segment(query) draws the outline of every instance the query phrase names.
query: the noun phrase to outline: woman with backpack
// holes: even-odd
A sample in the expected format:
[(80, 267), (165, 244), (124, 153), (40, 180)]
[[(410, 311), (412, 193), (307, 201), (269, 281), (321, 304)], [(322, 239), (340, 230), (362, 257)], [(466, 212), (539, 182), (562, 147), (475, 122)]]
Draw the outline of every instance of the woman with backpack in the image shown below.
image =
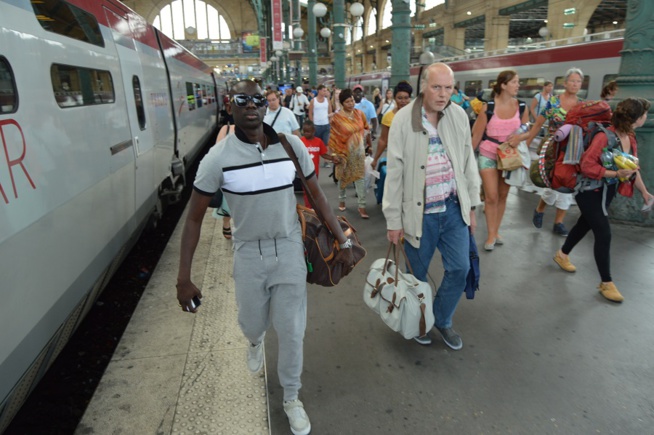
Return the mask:
[[(549, 121), (548, 128), (548, 136), (553, 135), (565, 122), (567, 112), (582, 100), (576, 95), (581, 90), (584, 80), (584, 76), (581, 70), (573, 67), (566, 72), (564, 80), (564, 92), (558, 95), (552, 95), (542, 110), (528, 134), (526, 141), (528, 145), (536, 137), (545, 121)], [(541, 195), (539, 202), (533, 214), (532, 223), (538, 229), (542, 228), (545, 207), (552, 204), (557, 208), (553, 227), (553, 234), (565, 237), (569, 234), (563, 223), (563, 220), (572, 202), (572, 195), (546, 188)]]
[(487, 226), (487, 238), (483, 248), (487, 251), (493, 251), (496, 245), (502, 245), (503, 241), (499, 234), (499, 229), (505, 211), (507, 199), (510, 187), (502, 176), (502, 171), (497, 169), (497, 149), (500, 144), (508, 142), (511, 147), (516, 148), (520, 142), (520, 135), (514, 134), (521, 126), (529, 121), (529, 114), (524, 103), (520, 103), (516, 97), (520, 87), (519, 76), (515, 70), (506, 70), (499, 73), (489, 103), (484, 103), (479, 113), (472, 130), (472, 144), (475, 149), (479, 148), (479, 157), (478, 162), (485, 198), (485, 206), (484, 210)]
[[(602, 180), (601, 187), (590, 190), (582, 190), (575, 196), (581, 215), (569, 234), (561, 249), (554, 255), (554, 260), (564, 271), (575, 272), (576, 268), (569, 259), (569, 254), (588, 232), (592, 230), (594, 237), (594, 256), (601, 279), (598, 291), (607, 299), (614, 302), (622, 302), (624, 298), (613, 283), (610, 268), (610, 255), (611, 233), (610, 224), (606, 211), (616, 194), (631, 197), (635, 188), (641, 193), (646, 207), (654, 204), (654, 197), (647, 191), (638, 169), (620, 169), (612, 165), (612, 159), (603, 156), (603, 151), (608, 145), (607, 133), (597, 133), (593, 139), (589, 147), (582, 155), (580, 163), (582, 175), (592, 180)], [(607, 129), (617, 134), (620, 150), (637, 158), (637, 145), (634, 130), (645, 123), (650, 104), (647, 100), (638, 98), (627, 98), (618, 104), (612, 116), (612, 126)]]

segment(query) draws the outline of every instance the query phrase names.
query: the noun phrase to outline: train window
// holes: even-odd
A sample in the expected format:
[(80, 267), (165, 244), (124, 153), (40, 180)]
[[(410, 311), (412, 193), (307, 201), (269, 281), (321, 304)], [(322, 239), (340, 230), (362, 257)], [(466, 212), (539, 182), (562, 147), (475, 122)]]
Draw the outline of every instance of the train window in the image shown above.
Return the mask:
[(467, 81), (465, 82), (464, 93), (469, 97), (476, 97), (479, 92), (482, 91), (482, 83), (479, 79), (475, 81)]
[(16, 112), (18, 104), (18, 96), (15, 83), (14, 75), (8, 61), (4, 57), (0, 56), (0, 114), (7, 114)]
[(517, 96), (520, 99), (530, 99), (534, 97), (537, 93), (541, 91), (543, 86), (545, 82), (544, 78), (531, 77), (533, 78), (520, 78), (520, 89)]
[[(565, 76), (557, 76), (554, 82), (554, 86), (553, 95), (561, 95), (564, 91), (564, 86)], [(587, 75), (585, 75), (580, 91), (577, 93), (577, 97), (583, 99), (587, 99), (590, 77)]]
[(142, 92), (139, 78), (135, 75), (132, 80), (133, 88), (136, 110), (140, 128), (142, 130), (144, 130), (146, 126), (146, 118), (143, 99), (142, 96)]
[(91, 14), (73, 5), (61, 0), (42, 0), (31, 2), (35, 14), (38, 21), (45, 30), (49, 31), (96, 45), (104, 48), (104, 42), (99, 25), (95, 17)]
[(57, 64), (53, 64), (51, 68), (51, 78), (55, 99), (58, 105), (63, 108), (90, 105), (114, 103), (115, 99), (114, 89), (111, 74), (107, 71), (90, 69), (88, 68)]
[(196, 105), (195, 101), (194, 84), (189, 82), (186, 82), (188, 110), (191, 111), (195, 109)]
[(196, 100), (196, 104), (198, 108), (201, 108), (203, 104), (203, 99), (201, 86), (198, 84), (194, 84), (195, 94)]

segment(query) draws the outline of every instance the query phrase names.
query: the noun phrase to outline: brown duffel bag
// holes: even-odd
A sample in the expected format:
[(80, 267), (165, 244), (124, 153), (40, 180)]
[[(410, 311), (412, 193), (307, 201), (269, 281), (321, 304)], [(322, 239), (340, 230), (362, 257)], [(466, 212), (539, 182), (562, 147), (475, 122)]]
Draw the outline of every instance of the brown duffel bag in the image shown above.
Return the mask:
[(297, 209), (301, 225), (307, 264), (307, 282), (324, 286), (336, 286), (342, 278), (350, 273), (353, 269), (366, 255), (366, 251), (361, 245), (354, 228), (345, 217), (337, 216), (338, 221), (344, 233), (352, 242), (353, 265), (347, 269), (342, 263), (334, 262), (339, 243), (326, 225), (320, 219), (314, 210), (298, 204)]
[(296, 171), (302, 182), (304, 190), (314, 209), (310, 209), (301, 205), (297, 205), (297, 210), (302, 230), (302, 235), (305, 248), (305, 256), (307, 264), (307, 282), (313, 284), (329, 287), (337, 285), (342, 278), (350, 273), (353, 269), (366, 255), (366, 251), (362, 246), (357, 236), (354, 227), (342, 216), (336, 217), (345, 235), (352, 243), (353, 264), (349, 267), (343, 267), (343, 264), (335, 261), (339, 244), (322, 217), (316, 211), (315, 200), (310, 192), (296, 156), (288, 140), (280, 133), (280, 140), (286, 151), (296, 167)]

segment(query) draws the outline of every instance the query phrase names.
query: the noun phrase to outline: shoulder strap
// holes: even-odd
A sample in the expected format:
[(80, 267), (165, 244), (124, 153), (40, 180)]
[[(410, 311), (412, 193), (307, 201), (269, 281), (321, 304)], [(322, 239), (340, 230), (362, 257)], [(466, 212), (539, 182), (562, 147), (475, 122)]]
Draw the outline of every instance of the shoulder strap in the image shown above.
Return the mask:
[(609, 150), (611, 150), (615, 148), (619, 145), (621, 149), (621, 144), (620, 144), (617, 136), (614, 132), (607, 129), (602, 125), (598, 123), (599, 124), (597, 124), (602, 132), (606, 135), (607, 139), (607, 146)]
[(291, 145), (288, 141), (284, 134), (278, 134), (281, 143), (289, 157), (292, 161), (296, 169), (296, 172), (302, 183), (304, 190), (311, 205), (317, 216), (322, 223), (327, 228), (332, 232), (330, 228), (319, 209), (316, 206), (316, 201), (311, 192), (308, 186), (308, 183), (304, 175), (300, 165), (296, 154)]
[(273, 127), (277, 119), (282, 111), (282, 107), (280, 105), (279, 109), (272, 122), (270, 125), (270, 127)]
[(522, 102), (524, 101), (519, 101), (519, 112), (520, 120), (522, 120), (523, 115), (526, 108), (526, 103)]
[(495, 103), (494, 101), (490, 101), (488, 102), (487, 103), (487, 111), (486, 109), (487, 122), (489, 122), (494, 113)]

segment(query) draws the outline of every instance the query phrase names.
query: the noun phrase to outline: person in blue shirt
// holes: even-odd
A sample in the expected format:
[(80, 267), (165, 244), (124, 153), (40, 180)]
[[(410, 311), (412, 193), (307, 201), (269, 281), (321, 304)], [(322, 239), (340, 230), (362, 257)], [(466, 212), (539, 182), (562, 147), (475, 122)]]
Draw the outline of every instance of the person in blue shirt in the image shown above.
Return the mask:
[(366, 116), (368, 122), (371, 126), (372, 135), (372, 139), (375, 140), (374, 132), (376, 131), (377, 127), (377, 117), (375, 108), (372, 102), (367, 100), (364, 95), (364, 89), (362, 85), (355, 85), (352, 90), (355, 103), (354, 108), (362, 111)]

